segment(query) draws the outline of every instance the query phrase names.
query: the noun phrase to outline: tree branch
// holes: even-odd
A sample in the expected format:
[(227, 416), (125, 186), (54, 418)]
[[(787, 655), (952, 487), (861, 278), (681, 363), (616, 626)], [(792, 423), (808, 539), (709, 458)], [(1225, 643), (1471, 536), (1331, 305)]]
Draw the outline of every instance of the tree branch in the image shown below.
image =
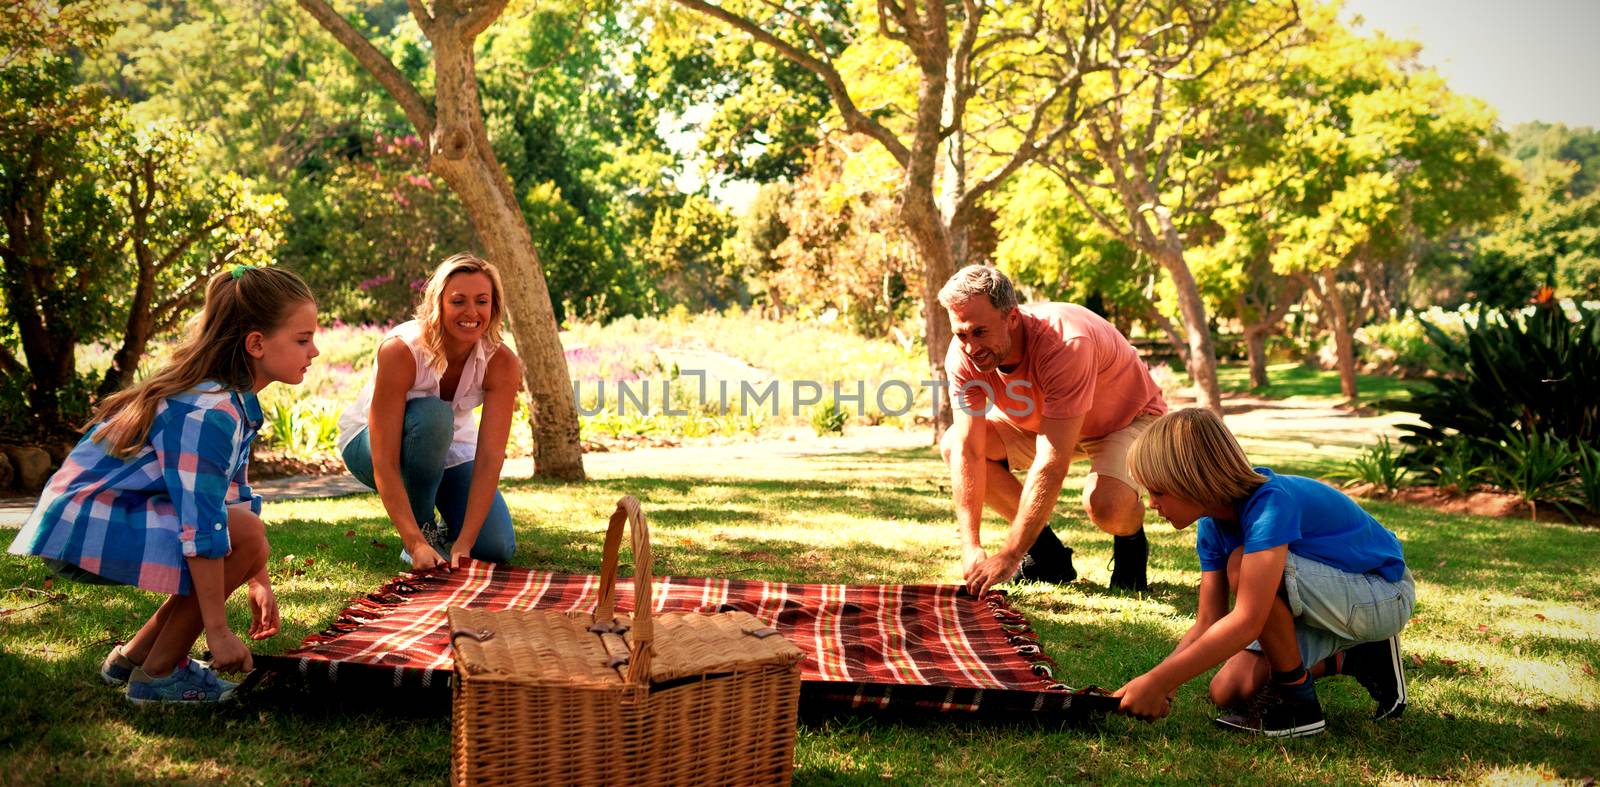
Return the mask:
[[(682, 6), (719, 20), (749, 35), (756, 40), (770, 47), (786, 58), (821, 78), (828, 89), (848, 129), (853, 132), (863, 134), (879, 142), (903, 168), (910, 162), (910, 151), (893, 132), (860, 111), (851, 98), (842, 77), (831, 64), (810, 55), (770, 32), (748, 18), (728, 11), (704, 0), (675, 0)], [(301, 2), (316, 2), (320, 0), (301, 0)]]
[[(379, 83), (402, 108), (420, 137), (426, 140), (432, 137), (436, 123), (433, 112), (419, 92), (388, 58), (355, 29), (324, 0), (297, 0), (299, 6), (313, 16)], [(418, 0), (411, 0), (412, 5), (419, 5)]]

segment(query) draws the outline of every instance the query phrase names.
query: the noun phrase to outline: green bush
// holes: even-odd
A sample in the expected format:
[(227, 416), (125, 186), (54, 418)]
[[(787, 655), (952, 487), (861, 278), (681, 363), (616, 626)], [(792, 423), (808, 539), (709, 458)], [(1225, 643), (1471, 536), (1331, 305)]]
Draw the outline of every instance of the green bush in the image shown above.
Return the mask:
[(1570, 513), (1566, 504), (1573, 501), (1571, 490), (1575, 480), (1573, 470), (1580, 455), (1562, 440), (1549, 434), (1530, 433), (1520, 434), (1508, 430), (1507, 438), (1501, 445), (1505, 462), (1496, 468), (1495, 473), (1501, 487), (1513, 492), (1529, 504), (1533, 518), (1537, 520), (1537, 503), (1546, 502), (1555, 506), (1570, 518)]
[(1377, 445), (1370, 447), (1357, 457), (1346, 464), (1343, 469), (1334, 473), (1332, 477), (1352, 483), (1367, 483), (1386, 492), (1391, 492), (1405, 485), (1409, 471), (1406, 463), (1404, 448), (1396, 449), (1387, 436), (1383, 436)]
[(829, 433), (842, 433), (849, 417), (839, 406), (835, 400), (830, 399), (826, 403), (812, 408), (810, 418), (811, 426), (819, 437)]
[(1546, 500), (1563, 506), (1562, 486), (1575, 482), (1580, 452), (1600, 443), (1600, 398), (1592, 393), (1600, 387), (1600, 308), (1548, 302), (1513, 313), (1482, 312), (1463, 322), (1459, 338), (1425, 320), (1422, 327), (1452, 373), (1429, 379), (1408, 399), (1385, 403), (1392, 408), (1416, 413), (1423, 423), (1401, 427), (1410, 433), (1400, 439), (1409, 449), (1409, 467), (1438, 474), (1441, 484), (1460, 487), (1477, 475), (1475, 468), (1487, 461), (1493, 482), (1531, 501)]

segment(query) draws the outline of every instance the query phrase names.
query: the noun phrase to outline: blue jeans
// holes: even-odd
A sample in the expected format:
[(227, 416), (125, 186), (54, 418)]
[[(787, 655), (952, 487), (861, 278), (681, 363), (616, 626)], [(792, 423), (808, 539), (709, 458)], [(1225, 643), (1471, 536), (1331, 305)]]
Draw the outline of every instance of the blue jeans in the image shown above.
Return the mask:
[[(454, 432), (453, 413), (449, 405), (437, 397), (422, 397), (407, 401), (400, 450), (400, 472), (403, 485), (417, 523), (432, 521), (436, 507), (453, 543), (462, 530), (475, 463), (471, 462), (448, 468), (443, 467)], [(510, 562), (516, 550), (516, 541), (509, 509), (501, 493), (497, 490), (470, 554), (475, 559), (500, 563)], [(352, 476), (369, 487), (375, 489), (369, 430), (363, 429), (344, 449), (343, 458)]]

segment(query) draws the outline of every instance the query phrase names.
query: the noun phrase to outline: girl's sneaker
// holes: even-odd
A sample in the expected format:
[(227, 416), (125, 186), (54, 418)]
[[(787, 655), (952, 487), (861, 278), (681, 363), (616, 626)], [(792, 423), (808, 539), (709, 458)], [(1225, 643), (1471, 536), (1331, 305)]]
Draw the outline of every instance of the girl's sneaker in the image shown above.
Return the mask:
[(153, 679), (140, 668), (135, 669), (129, 679), (127, 693), (128, 700), (137, 705), (175, 703), (218, 703), (230, 701), (238, 684), (220, 678), (213, 670), (190, 659), (185, 659), (168, 676)]
[(123, 656), (120, 643), (112, 649), (103, 662), (100, 669), (100, 676), (108, 685), (117, 686), (125, 685), (129, 680), (134, 670), (140, 666)]

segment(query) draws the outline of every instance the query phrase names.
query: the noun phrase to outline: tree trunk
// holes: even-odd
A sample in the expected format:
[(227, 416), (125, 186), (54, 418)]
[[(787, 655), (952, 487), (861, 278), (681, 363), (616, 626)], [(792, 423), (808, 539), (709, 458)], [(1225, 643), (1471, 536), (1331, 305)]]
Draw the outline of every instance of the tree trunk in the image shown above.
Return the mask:
[(952, 338), (948, 315), (938, 301), (938, 292), (956, 270), (947, 229), (932, 198), (931, 189), (923, 192), (923, 199), (914, 199), (914, 187), (908, 186), (904, 191), (905, 198), (901, 212), (902, 219), (922, 261), (922, 291), (924, 325), (931, 381), (937, 381), (940, 385), (933, 398), (937, 409), (934, 415), (935, 445), (953, 421), (953, 409), (948, 399), (947, 374), (944, 361)]
[(152, 331), (152, 308), (155, 286), (155, 265), (151, 251), (145, 241), (148, 236), (147, 220), (151, 193), (145, 191), (145, 198), (141, 199), (139, 186), (143, 184), (153, 188), (153, 184), (136, 176), (128, 180), (128, 200), (132, 221), (130, 242), (135, 260), (137, 278), (133, 298), (125, 326), (123, 342), (104, 375), (98, 390), (99, 397), (105, 397), (120, 389), (133, 378)]
[(1189, 374), (1197, 390), (1197, 405), (1222, 415), (1220, 387), (1217, 378), (1217, 363), (1205, 307), (1194, 278), (1182, 256), (1182, 251), (1164, 244), (1156, 258), (1173, 280), (1178, 296), (1180, 311), (1187, 335), (1186, 358)]
[(1322, 279), (1321, 298), (1329, 319), (1329, 330), (1334, 339), (1342, 395), (1352, 403), (1358, 398), (1358, 390), (1353, 345), (1353, 330), (1347, 309), (1336, 285), (1336, 270), (1329, 267), (1318, 274)]
[(524, 381), (530, 393), (532, 427), (536, 444), (535, 475), (571, 480), (584, 479), (576, 407), (547, 285), (523, 214), (504, 172), (493, 155), (484, 126), (472, 51), (475, 38), (503, 12), (506, 0), (474, 4), (437, 0), (430, 7), (422, 2), (408, 3), (420, 27), (433, 46), (436, 94), (432, 108), (401, 71), (323, 0), (299, 0), (299, 4), (339, 41), (402, 108), (420, 136), (429, 142), (429, 169), (443, 178), (462, 202), (488, 257), (501, 269), (512, 333), (523, 363)]
[(75, 372), (75, 337), (45, 319), (38, 306), (39, 292), (47, 290), (54, 271), (50, 260), (38, 257), (45, 244), (45, 200), (56, 179), (51, 174), (36, 170), (22, 176), (21, 181), (41, 180), (2, 211), (8, 234), (7, 247), (3, 254), (5, 306), (16, 327), (28, 367), (29, 387), (29, 408), (41, 432), (47, 434), (59, 432), (63, 427), (58, 394)]
[(579, 440), (579, 427), (567, 363), (560, 342), (549, 290), (523, 214), (492, 151), (483, 122), (475, 74), (471, 37), (439, 21), (441, 35), (429, 36), (434, 45), (438, 124), (431, 142), (430, 168), (444, 179), (461, 200), (489, 258), (504, 271), (503, 281), (511, 327), (523, 365), (523, 375), (532, 401), (531, 418), (535, 444), (535, 475), (578, 481), (585, 477)]
[(1268, 328), (1264, 325), (1246, 326), (1244, 331), (1247, 349), (1249, 371), (1250, 389), (1258, 391), (1264, 389), (1268, 386), (1266, 342), (1269, 332)]

